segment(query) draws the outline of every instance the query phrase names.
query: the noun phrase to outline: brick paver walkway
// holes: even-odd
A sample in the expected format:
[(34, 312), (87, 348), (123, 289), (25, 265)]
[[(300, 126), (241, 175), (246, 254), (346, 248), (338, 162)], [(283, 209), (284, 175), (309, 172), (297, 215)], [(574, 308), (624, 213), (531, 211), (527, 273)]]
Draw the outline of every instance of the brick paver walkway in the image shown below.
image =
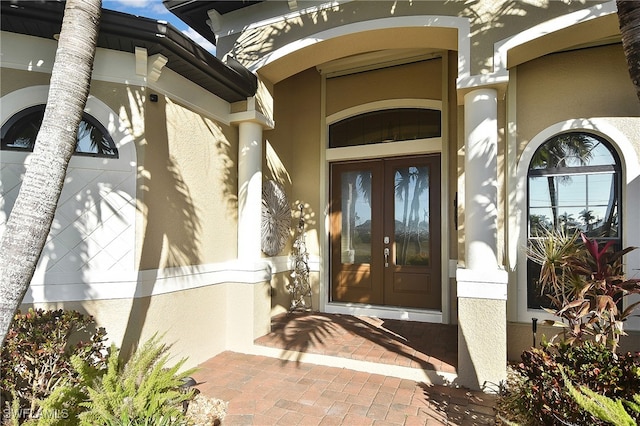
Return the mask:
[(202, 364), (194, 376), (199, 383), (197, 387), (203, 394), (228, 401), (228, 413), (222, 425), (430, 425), (475, 425), (493, 424), (493, 412), (494, 396), (462, 389), (419, 383), (408, 380), (338, 368), (286, 361), (265, 357), (225, 352)]
[[(493, 407), (495, 403), (495, 396), (454, 387), (427, 384), (373, 373), (285, 360), (261, 356), (224, 352), (202, 364), (194, 376), (199, 383), (197, 387), (203, 394), (228, 401), (228, 413), (222, 425), (348, 425), (481, 425), (494, 423)], [(255, 342), (289, 350), (444, 371), (455, 371), (455, 327), (402, 321), (382, 320), (344, 315), (331, 315), (314, 313), (276, 316), (272, 322), (273, 332)]]
[(289, 350), (333, 356), (444, 372), (455, 373), (457, 364), (457, 326), (409, 321), (382, 319), (358, 316), (320, 313), (285, 313), (272, 318), (272, 332), (256, 340), (256, 344)]

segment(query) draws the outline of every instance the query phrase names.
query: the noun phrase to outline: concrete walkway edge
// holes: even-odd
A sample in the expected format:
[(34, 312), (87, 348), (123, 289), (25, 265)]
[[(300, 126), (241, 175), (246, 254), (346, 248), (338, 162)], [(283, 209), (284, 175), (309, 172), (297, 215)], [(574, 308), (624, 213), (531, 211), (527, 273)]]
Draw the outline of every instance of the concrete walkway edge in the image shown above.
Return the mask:
[(253, 355), (263, 356), (288, 361), (306, 363), (331, 367), (344, 368), (357, 371), (393, 377), (421, 382), (434, 385), (451, 386), (456, 382), (457, 374), (445, 372), (378, 363), (360, 360), (310, 353), (253, 345), (247, 353)]

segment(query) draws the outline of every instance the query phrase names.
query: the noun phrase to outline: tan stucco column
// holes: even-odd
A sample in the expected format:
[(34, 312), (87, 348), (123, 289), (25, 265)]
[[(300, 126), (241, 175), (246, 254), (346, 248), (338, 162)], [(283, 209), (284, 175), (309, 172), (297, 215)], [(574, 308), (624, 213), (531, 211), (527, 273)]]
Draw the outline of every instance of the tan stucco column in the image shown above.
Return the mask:
[(458, 325), (458, 379), (460, 384), (475, 389), (480, 389), (491, 383), (498, 383), (506, 377), (506, 311), (507, 273), (499, 266), (497, 256), (497, 91), (493, 89), (477, 89), (465, 95), (465, 177), (464, 181), (465, 203), (465, 268), (457, 269)]
[(253, 277), (244, 282), (231, 282), (226, 284), (226, 344), (225, 349), (246, 352), (251, 348), (255, 339), (269, 332), (271, 307), (270, 284), (271, 274), (262, 258), (261, 249), (262, 186), (263, 176), (262, 170), (263, 160), (263, 129), (273, 129), (273, 121), (265, 116), (256, 109), (255, 98), (248, 98), (246, 111), (238, 112), (230, 115), (230, 123), (238, 126), (238, 195), (237, 258), (244, 271), (252, 271)]

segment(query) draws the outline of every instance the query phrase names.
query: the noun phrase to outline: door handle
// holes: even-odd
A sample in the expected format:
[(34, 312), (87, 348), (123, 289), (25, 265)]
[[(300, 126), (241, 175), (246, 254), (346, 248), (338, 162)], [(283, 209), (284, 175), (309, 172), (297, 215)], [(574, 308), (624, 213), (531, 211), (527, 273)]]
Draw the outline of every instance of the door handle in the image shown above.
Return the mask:
[(390, 249), (388, 248), (384, 248), (385, 267), (387, 267), (389, 266), (388, 259), (390, 253)]

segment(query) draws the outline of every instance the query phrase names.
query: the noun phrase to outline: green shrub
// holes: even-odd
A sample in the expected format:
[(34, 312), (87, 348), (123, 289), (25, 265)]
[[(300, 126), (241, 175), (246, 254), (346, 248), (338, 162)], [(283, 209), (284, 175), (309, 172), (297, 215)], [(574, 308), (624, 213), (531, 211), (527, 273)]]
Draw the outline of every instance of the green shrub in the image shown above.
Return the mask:
[[(624, 426), (634, 426), (638, 424), (632, 417), (629, 412), (634, 411), (640, 415), (640, 394), (633, 395), (635, 402), (611, 398), (597, 393), (584, 386), (574, 387), (572, 383), (561, 368), (562, 377), (570, 395), (577, 404), (584, 410), (599, 419), (615, 425)], [(630, 409), (628, 413), (625, 409), (625, 405)]]
[(80, 425), (163, 425), (168, 424), (177, 425), (186, 423), (181, 404), (193, 398), (193, 391), (185, 392), (180, 388), (184, 380), (194, 369), (178, 373), (186, 359), (180, 361), (172, 367), (167, 367), (170, 346), (159, 343), (158, 337), (154, 336), (135, 352), (127, 363), (123, 365), (118, 357), (119, 351), (112, 346), (105, 375), (94, 377), (85, 361), (78, 357), (72, 359), (73, 364), (87, 383), (87, 400), (79, 404), (87, 410), (79, 415)]
[[(606, 424), (599, 419), (581, 409), (576, 401), (570, 395), (562, 377), (561, 368), (572, 382), (605, 396), (611, 398), (631, 401), (640, 388), (640, 353), (615, 355), (605, 344), (586, 341), (579, 345), (546, 344), (541, 348), (533, 348), (522, 353), (522, 362), (514, 367), (497, 402), (497, 411), (503, 417), (522, 425), (557, 424), (564, 422), (571, 424)], [(634, 421), (640, 421), (640, 413), (635, 413)]]
[(62, 383), (68, 384), (71, 389), (77, 388), (81, 380), (71, 364), (72, 356), (81, 360), (94, 371), (106, 367), (105, 332), (102, 328), (96, 329), (94, 318), (75, 311), (31, 309), (26, 313), (17, 313), (7, 336), (1, 355), (2, 361), (0, 365), (0, 405), (4, 422), (11, 418), (14, 425), (30, 418), (42, 418), (41, 424), (45, 424), (45, 418), (51, 421), (57, 419), (61, 424), (77, 415), (79, 408), (77, 403), (82, 394), (75, 391), (56, 399), (55, 412), (44, 408), (42, 404)]

